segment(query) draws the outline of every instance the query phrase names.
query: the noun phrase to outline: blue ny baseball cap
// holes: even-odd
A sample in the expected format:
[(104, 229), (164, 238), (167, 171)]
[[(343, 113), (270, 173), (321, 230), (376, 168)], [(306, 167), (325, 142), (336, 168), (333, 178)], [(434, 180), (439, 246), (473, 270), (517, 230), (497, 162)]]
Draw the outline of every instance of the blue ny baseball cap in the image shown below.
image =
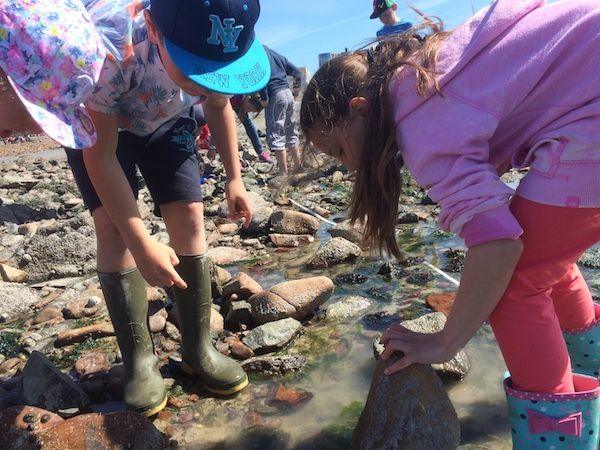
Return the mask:
[(258, 0), (151, 0), (151, 10), (152, 16), (163, 35), (166, 48), (172, 60), (182, 73), (200, 85), (212, 91), (227, 94), (243, 94), (255, 92), (263, 88), (270, 78), (270, 65), (266, 53), (261, 44), (255, 36), (254, 27), (260, 13), (260, 5)]

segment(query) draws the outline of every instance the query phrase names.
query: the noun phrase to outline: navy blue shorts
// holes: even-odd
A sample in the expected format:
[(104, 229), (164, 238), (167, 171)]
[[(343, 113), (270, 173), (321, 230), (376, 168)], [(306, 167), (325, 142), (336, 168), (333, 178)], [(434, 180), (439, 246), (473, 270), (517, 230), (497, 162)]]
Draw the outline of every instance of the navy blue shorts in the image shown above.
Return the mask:
[[(119, 131), (117, 153), (118, 159), (131, 187), (133, 194), (137, 199), (139, 188), (139, 183), (136, 173), (136, 165), (142, 175), (155, 204), (155, 214), (160, 215), (159, 207), (163, 204), (179, 201), (202, 201), (202, 193), (200, 183), (200, 171), (195, 143), (196, 122), (190, 117), (180, 117), (163, 126), (150, 136), (140, 137), (126, 131)], [(102, 204), (86, 170), (83, 158), (83, 150), (65, 149), (68, 160), (86, 207), (92, 212)]]

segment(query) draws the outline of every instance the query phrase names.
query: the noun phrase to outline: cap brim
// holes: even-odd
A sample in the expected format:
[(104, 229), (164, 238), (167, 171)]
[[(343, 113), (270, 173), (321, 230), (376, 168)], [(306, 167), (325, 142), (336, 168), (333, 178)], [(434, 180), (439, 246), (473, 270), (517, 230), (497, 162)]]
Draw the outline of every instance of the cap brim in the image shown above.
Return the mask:
[(82, 106), (70, 111), (60, 111), (58, 115), (50, 112), (43, 107), (36, 104), (35, 99), (29, 99), (26, 93), (21, 91), (18, 85), (12, 82), (9, 77), (9, 80), (16, 94), (23, 104), (31, 116), (40, 127), (44, 133), (59, 144), (67, 148), (82, 149), (93, 146), (96, 142), (96, 133), (92, 120)]
[(187, 51), (165, 39), (165, 45), (172, 60), (182, 73), (198, 84), (212, 91), (225, 94), (246, 94), (255, 92), (263, 88), (267, 83), (270, 77), (270, 66), (267, 54), (257, 38), (246, 53), (238, 59), (232, 62), (211, 61), (197, 56)]
[(374, 19), (378, 18), (381, 14), (382, 13), (373, 12), (370, 17), (370, 19)]

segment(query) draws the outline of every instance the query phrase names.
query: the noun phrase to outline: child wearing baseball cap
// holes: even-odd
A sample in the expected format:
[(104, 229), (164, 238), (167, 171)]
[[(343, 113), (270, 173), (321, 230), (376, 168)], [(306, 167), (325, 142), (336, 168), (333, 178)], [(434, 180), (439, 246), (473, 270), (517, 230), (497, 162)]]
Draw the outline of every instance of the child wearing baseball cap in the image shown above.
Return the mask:
[(403, 32), (411, 28), (412, 24), (399, 18), (396, 12), (397, 10), (397, 3), (393, 0), (373, 0), (373, 11), (369, 19), (374, 19), (379, 18), (384, 25), (376, 34), (378, 38)]
[[(226, 191), (230, 218), (251, 221), (250, 203), (241, 179), (234, 114), (229, 103), (229, 95), (253, 92), (263, 88), (269, 77), (269, 61), (253, 30), (260, 13), (259, 0), (93, 0), (86, 5), (110, 52), (87, 106), (98, 136), (97, 143), (82, 151), (67, 149), (68, 158), (85, 203), (93, 217), (96, 231), (98, 276), (115, 330), (126, 371), (124, 393), (126, 406), (149, 417), (165, 407), (167, 397), (147, 325), (146, 282), (154, 286), (172, 287), (182, 339), (182, 369), (199, 379), (209, 391), (220, 394), (232, 394), (244, 388), (249, 381), (241, 366), (215, 349), (210, 338), (211, 294), (211, 262), (205, 255), (207, 245), (205, 237), (199, 167), (194, 143), (196, 124), (189, 112), (194, 104), (201, 103), (228, 176)], [(151, 237), (142, 220), (136, 204), (138, 190), (136, 165), (142, 174), (159, 213), (163, 217), (170, 240), (168, 246)]]

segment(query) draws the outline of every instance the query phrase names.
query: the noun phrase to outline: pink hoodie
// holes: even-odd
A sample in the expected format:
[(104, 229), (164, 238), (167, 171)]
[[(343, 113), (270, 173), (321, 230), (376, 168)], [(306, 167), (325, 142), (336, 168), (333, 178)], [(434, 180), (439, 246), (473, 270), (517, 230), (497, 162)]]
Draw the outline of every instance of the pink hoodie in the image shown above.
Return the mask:
[(442, 228), (460, 234), (468, 247), (493, 240), (519, 237), (523, 230), (508, 209), (512, 192), (498, 177), (507, 167), (531, 167), (516, 193), (526, 198), (544, 204), (572, 207), (600, 207), (600, 3), (596, 0), (564, 0), (546, 5), (543, 0), (497, 0), (454, 31), (439, 50), (437, 66), (443, 96), (430, 93), (422, 97), (416, 94), (414, 70), (402, 69), (390, 85), (398, 141), (406, 165), (416, 180), (441, 207), (440, 220)]

